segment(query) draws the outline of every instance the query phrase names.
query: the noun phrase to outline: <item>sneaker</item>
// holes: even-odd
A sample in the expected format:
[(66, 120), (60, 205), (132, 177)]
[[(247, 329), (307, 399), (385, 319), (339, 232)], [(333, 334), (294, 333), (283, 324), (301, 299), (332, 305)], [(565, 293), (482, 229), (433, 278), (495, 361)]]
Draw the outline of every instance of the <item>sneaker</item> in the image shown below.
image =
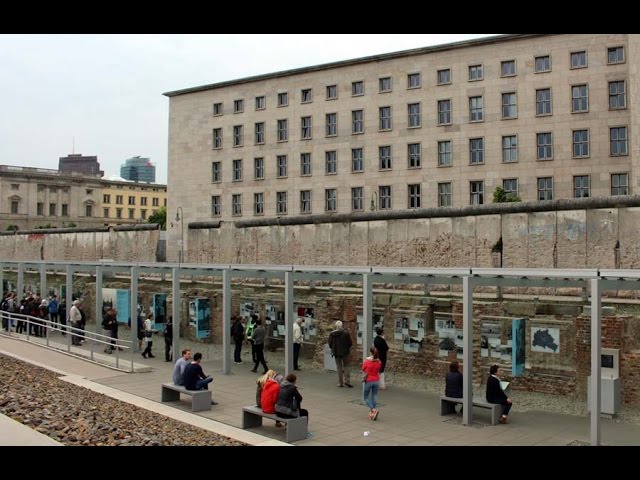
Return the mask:
[(279, 428), (280, 427), (284, 427), (284, 423), (279, 421), (277, 421), (276, 420), (275, 427)]
[(339, 384), (336, 386), (342, 388), (343, 386), (343, 384)]
[(377, 420), (379, 413), (380, 412), (376, 409), (373, 409), (372, 411), (373, 415), (372, 420), (375, 421)]
[(211, 402), (211, 405), (218, 405), (218, 402), (215, 402), (213, 399)]
[(503, 416), (499, 419), (499, 422), (502, 424), (507, 424), (508, 422), (507, 417)]
[(371, 420), (373, 420), (374, 414), (373, 410), (372, 412), (371, 410), (368, 415), (368, 419)]
[(240, 365), (245, 363), (241, 361), (235, 361), (234, 363)]
[(349, 383), (345, 383), (346, 386), (350, 388), (354, 388), (352, 387), (354, 386)]
[(252, 371), (250, 372), (257, 373), (257, 370), (255, 369), (253, 369), (249, 371)]

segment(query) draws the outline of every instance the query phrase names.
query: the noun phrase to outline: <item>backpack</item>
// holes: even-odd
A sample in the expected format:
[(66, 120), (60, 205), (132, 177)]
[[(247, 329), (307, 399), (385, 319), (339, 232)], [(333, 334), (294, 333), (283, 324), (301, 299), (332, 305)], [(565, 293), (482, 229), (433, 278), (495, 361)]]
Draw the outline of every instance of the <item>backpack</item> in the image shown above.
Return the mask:
[(1, 303), (0, 304), (0, 310), (4, 311), (8, 311), (9, 309), (9, 303), (8, 299), (3, 299)]

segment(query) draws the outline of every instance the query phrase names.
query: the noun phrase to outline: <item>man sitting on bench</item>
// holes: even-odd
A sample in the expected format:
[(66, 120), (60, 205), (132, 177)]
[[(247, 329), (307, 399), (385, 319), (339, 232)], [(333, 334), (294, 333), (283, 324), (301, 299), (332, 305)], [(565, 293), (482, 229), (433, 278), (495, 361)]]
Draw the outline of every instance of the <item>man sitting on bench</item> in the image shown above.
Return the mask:
[(497, 404), (501, 404), (503, 408), (502, 416), (499, 421), (504, 424), (508, 423), (508, 415), (512, 406), (512, 402), (511, 398), (508, 398), (503, 389), (499, 377), (497, 378), (498, 366), (493, 364), (490, 368), (490, 375), (488, 378), (486, 388), (486, 398), (489, 403)]
[[(184, 386), (187, 390), (208, 390), (208, 384), (212, 382), (214, 378), (205, 375), (200, 364), (202, 356), (200, 352), (194, 354), (192, 363), (186, 366), (183, 376)], [(212, 399), (212, 405), (217, 405), (217, 403)]]
[(174, 369), (172, 378), (175, 385), (184, 386), (184, 372), (186, 368), (190, 363), (191, 357), (191, 349), (183, 349), (181, 358), (176, 361)]

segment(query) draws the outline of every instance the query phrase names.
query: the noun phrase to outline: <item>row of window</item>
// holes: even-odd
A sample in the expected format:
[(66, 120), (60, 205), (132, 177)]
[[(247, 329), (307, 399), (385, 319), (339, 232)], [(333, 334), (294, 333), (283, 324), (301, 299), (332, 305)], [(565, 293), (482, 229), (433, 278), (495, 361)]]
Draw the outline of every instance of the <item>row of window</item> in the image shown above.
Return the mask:
[[(392, 186), (378, 186), (377, 199), (374, 195), (371, 201), (371, 209), (390, 210), (393, 203)], [(573, 177), (573, 198), (590, 198), (590, 175), (578, 175)], [(628, 173), (611, 174), (611, 196), (628, 195)], [(480, 205), (485, 203), (485, 190), (484, 181), (470, 181), (469, 186), (469, 205)], [(553, 177), (537, 177), (537, 200), (553, 200)], [(422, 208), (422, 184), (408, 184), (407, 189), (407, 209)], [(438, 186), (438, 207), (452, 207), (452, 182), (440, 182)], [(365, 211), (364, 187), (351, 187), (351, 211)], [(324, 211), (329, 213), (337, 211), (337, 188), (326, 188), (324, 192)], [(312, 214), (312, 190), (301, 190), (299, 200), (299, 214)], [(283, 215), (288, 213), (288, 191), (278, 191), (276, 195), (276, 201), (275, 210), (277, 215)], [(254, 215), (265, 215), (265, 192), (254, 193), (253, 210)], [(508, 196), (519, 197), (518, 178), (503, 179), (503, 188)], [(240, 217), (243, 213), (243, 194), (231, 194), (231, 201), (232, 215)], [(213, 195), (211, 198), (212, 216), (220, 216), (222, 207), (221, 195)]]
[[(123, 208), (115, 208), (115, 218), (120, 219), (124, 218), (122, 214), (123, 214)], [(140, 220), (147, 220), (147, 209), (140, 209)], [(135, 209), (129, 207), (128, 212), (128, 219), (135, 219)], [(110, 208), (106, 207), (103, 210), (103, 218), (110, 218)], [(156, 214), (156, 209), (152, 210), (152, 214)]]
[[(610, 156), (623, 156), (628, 154), (627, 127), (611, 127), (609, 136)], [(572, 158), (586, 158), (590, 156), (590, 135), (588, 129), (572, 131)], [(554, 155), (553, 132), (536, 133), (536, 159), (543, 161), (552, 160)], [(502, 136), (502, 163), (513, 163), (519, 161), (517, 135)], [(469, 165), (480, 165), (485, 163), (485, 139), (481, 137), (469, 139)], [(437, 141), (437, 167), (452, 167), (452, 141)], [(407, 168), (422, 168), (422, 143), (408, 143), (407, 148)], [(393, 166), (392, 145), (378, 146), (378, 169), (382, 171), (392, 170)], [(360, 173), (365, 171), (364, 148), (351, 148), (351, 172)], [(337, 174), (338, 158), (336, 150), (325, 151), (325, 174)], [(284, 178), (288, 176), (289, 159), (287, 154), (276, 155), (276, 178)], [(312, 153), (300, 153), (300, 176), (312, 176)], [(254, 162), (254, 180), (261, 180), (265, 178), (265, 157), (255, 157)], [(233, 159), (232, 164), (232, 181), (243, 181), (243, 159)], [(212, 166), (212, 182), (222, 182), (222, 161), (213, 161)]]
[[(571, 113), (587, 113), (589, 109), (589, 90), (587, 84), (571, 85)], [(608, 81), (609, 110), (626, 109), (626, 81)], [(552, 88), (536, 89), (535, 98), (535, 108), (536, 116), (548, 116), (553, 114), (552, 95)], [(501, 118), (505, 120), (518, 118), (517, 92), (501, 93)], [(484, 96), (471, 96), (469, 100), (469, 123), (484, 122)], [(452, 99), (437, 100), (437, 125), (450, 125), (452, 121)], [(421, 103), (408, 103), (407, 108), (407, 128), (420, 128), (422, 124)], [(378, 107), (378, 131), (390, 131), (393, 127), (391, 106)], [(351, 110), (351, 134), (364, 134), (364, 109)], [(338, 135), (338, 114), (334, 112), (325, 114), (325, 137), (333, 137)], [(276, 124), (277, 142), (285, 142), (289, 140), (289, 119), (278, 119)], [(302, 116), (300, 122), (300, 137), (303, 141), (312, 139), (312, 116)], [(266, 122), (256, 122), (254, 126), (254, 143), (258, 145), (266, 144)], [(233, 147), (240, 147), (244, 145), (244, 125), (234, 125), (232, 129)], [(223, 145), (223, 128), (219, 127), (212, 130), (212, 149), (221, 149)]]
[[(60, 216), (66, 217), (69, 216), (69, 204), (61, 204)], [(49, 203), (49, 216), (57, 216), (57, 203)], [(45, 206), (44, 202), (37, 202), (37, 215), (44, 216)]]
[[(588, 68), (588, 58), (586, 49), (570, 53), (570, 69)], [(551, 72), (552, 68), (551, 55), (534, 56), (534, 73), (540, 73)], [(624, 46), (607, 47), (607, 64), (617, 64), (625, 62)], [(483, 63), (468, 65), (468, 82), (484, 80), (484, 72)], [(516, 60), (505, 60), (500, 63), (500, 77), (506, 77), (517, 76)], [(436, 85), (448, 85), (452, 83), (452, 75), (450, 67), (436, 70)], [(422, 80), (420, 71), (407, 74), (406, 89), (422, 88)], [(393, 77), (386, 76), (378, 78), (378, 93), (384, 93), (393, 92)], [(365, 84), (363, 80), (351, 82), (351, 96), (361, 96), (365, 94)], [(313, 103), (313, 88), (302, 88), (300, 92), (300, 103)], [(325, 100), (334, 100), (338, 98), (338, 90), (337, 85), (327, 85), (325, 93)], [(289, 105), (289, 92), (278, 92), (277, 97), (277, 107), (285, 107)], [(255, 96), (255, 110), (262, 110), (266, 108), (266, 96)], [(233, 113), (242, 113), (244, 109), (244, 99), (233, 100)], [(213, 103), (213, 115), (218, 116), (224, 113), (223, 102)]]
[[(103, 194), (103, 204), (111, 204), (111, 194)], [(123, 195), (115, 195), (115, 205), (123, 205)], [(128, 205), (136, 205), (136, 196), (128, 196)], [(152, 207), (159, 207), (159, 197), (152, 197)], [(147, 206), (147, 197), (140, 197), (140, 206)], [(164, 206), (166, 206), (166, 199), (164, 199)]]

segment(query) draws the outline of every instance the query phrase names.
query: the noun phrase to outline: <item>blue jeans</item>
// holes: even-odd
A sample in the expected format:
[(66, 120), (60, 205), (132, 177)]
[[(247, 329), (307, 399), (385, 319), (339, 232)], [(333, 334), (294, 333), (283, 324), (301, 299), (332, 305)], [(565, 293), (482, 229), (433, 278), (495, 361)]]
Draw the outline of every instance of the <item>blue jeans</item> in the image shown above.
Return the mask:
[(213, 378), (210, 376), (203, 379), (198, 379), (196, 382), (196, 386), (195, 390), (208, 390), (208, 384), (212, 382)]
[(379, 387), (379, 381), (375, 381), (371, 382), (365, 382), (363, 390), (363, 398), (364, 402), (368, 405), (370, 409), (376, 408), (377, 404), (377, 395)]

